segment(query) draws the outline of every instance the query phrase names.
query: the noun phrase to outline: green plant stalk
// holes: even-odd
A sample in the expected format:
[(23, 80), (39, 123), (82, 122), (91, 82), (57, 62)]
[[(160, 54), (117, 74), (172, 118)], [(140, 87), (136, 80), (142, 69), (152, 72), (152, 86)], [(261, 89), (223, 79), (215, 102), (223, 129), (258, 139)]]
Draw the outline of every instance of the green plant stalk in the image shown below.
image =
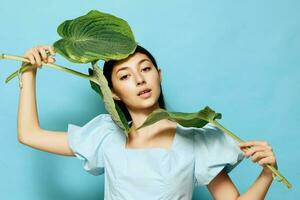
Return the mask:
[[(97, 84), (99, 84), (97, 78), (94, 76), (87, 75), (82, 73), (65, 67), (55, 64), (50, 63), (46, 63), (42, 62), (42, 64), (58, 70), (73, 74), (80, 77), (94, 82)], [(33, 65), (25, 65), (20, 68), (7, 77), (5, 83), (9, 82), (9, 81), (15, 77), (20, 73), (22, 73), (27, 70), (33, 67), (31, 66)], [(1, 54), (0, 59), (7, 59), (20, 61), (24, 62), (28, 62), (28, 60), (26, 58), (19, 56), (5, 54)], [(21, 81), (20, 84), (22, 84)], [(20, 78), (19, 79), (20, 81)]]
[[(277, 169), (272, 166), (268, 164), (266, 166), (271, 170), (273, 174), (272, 174), (274, 179), (279, 182), (283, 182), (289, 189), (292, 187), (291, 183), (289, 183), (289, 182)], [(240, 143), (241, 142), (245, 142), (233, 133), (220, 124), (218, 121), (214, 120), (213, 120), (209, 122), (211, 123), (222, 130), (224, 132)], [(246, 150), (252, 149), (251, 148), (251, 147), (247, 147)], [(276, 179), (277, 176), (280, 179)], [(244, 149), (243, 151), (245, 151)]]

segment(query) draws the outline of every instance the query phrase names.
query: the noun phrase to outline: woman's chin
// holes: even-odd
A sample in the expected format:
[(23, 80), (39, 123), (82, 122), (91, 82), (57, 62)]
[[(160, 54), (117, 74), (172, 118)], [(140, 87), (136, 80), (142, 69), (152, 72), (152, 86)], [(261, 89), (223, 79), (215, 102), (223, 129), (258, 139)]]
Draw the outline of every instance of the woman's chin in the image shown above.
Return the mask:
[(135, 108), (133, 109), (139, 110), (143, 110), (156, 108), (158, 104), (157, 100), (153, 98), (148, 98), (150, 99), (140, 101), (140, 100), (137, 102), (136, 103), (134, 106)]

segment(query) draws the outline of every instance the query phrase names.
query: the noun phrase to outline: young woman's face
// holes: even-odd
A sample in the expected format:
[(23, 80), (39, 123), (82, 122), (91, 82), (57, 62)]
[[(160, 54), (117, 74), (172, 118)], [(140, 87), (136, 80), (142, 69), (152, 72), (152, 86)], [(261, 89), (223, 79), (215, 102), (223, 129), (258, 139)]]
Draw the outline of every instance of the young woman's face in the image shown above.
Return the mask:
[[(159, 69), (157, 70), (147, 55), (138, 52), (131, 55), (125, 59), (118, 61), (114, 66), (112, 72), (112, 85), (113, 87), (112, 92), (114, 100), (119, 100), (123, 101), (127, 108), (132, 110), (145, 109), (158, 104), (158, 99), (160, 94), (161, 70)], [(140, 95), (139, 96), (139, 92), (146, 89), (150, 89), (150, 92)]]

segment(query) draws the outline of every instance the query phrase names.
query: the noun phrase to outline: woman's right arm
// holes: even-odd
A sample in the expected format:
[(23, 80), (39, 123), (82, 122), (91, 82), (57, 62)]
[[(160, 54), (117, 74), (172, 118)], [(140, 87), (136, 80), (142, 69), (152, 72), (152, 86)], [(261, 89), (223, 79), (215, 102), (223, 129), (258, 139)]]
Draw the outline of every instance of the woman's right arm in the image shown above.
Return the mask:
[(22, 88), (20, 88), (17, 127), (18, 125), (18, 139), (20, 143), (24, 144), (33, 148), (52, 153), (69, 156), (74, 156), (74, 154), (70, 148), (68, 143), (67, 136), (67, 132), (57, 131), (51, 131), (40, 128), (39, 123), (36, 101), (36, 80), (37, 68), (42, 68), (42, 61), (45, 62), (54, 63), (55, 62), (54, 58), (48, 56), (47, 53), (48, 51), (52, 55), (56, 54), (51, 46), (38, 46), (30, 49), (25, 53), (24, 57), (27, 58), (34, 67), (34, 68), (26, 71), (22, 73)]

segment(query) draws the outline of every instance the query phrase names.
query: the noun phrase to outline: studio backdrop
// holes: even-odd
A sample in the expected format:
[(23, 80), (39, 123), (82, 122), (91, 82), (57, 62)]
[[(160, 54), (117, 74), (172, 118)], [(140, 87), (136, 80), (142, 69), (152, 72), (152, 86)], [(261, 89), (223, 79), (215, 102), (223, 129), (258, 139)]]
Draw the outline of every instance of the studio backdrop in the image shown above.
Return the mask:
[[(62, 22), (85, 14), (92, 9), (110, 13), (126, 20), (130, 25), (138, 42), (152, 53), (162, 71), (162, 86), (168, 111), (196, 112), (207, 105), (222, 114), (221, 123), (244, 140), (264, 140), (271, 144), (277, 159), (280, 172), (294, 185), (290, 190), (283, 184), (274, 180), (266, 196), (266, 200), (292, 200), (299, 199), (300, 161), (299, 151), (300, 91), (300, 62), (299, 58), (300, 46), (300, 2), (296, 0), (279, 1), (275, 0), (257, 1), (224, 0), (211, 1), (195, 0), (135, 1), (100, 0), (54, 1), (32, 0), (25, 1), (1, 0), (0, 13), (1, 24), (0, 39), (0, 53), (23, 55), (25, 51), (33, 46), (52, 43), (59, 39), (56, 28)], [(17, 119), (19, 88), (17, 77), (6, 84), (5, 79), (20, 66), (20, 62), (0, 59), (0, 199), (11, 200), (51, 200), (55, 199), (66, 200), (97, 200), (102, 198), (104, 193), (104, 176), (93, 176), (84, 171), (81, 161), (76, 158), (52, 154), (31, 148), (18, 142), (17, 135)], [(102, 100), (91, 88), (87, 80), (45, 66), (37, 71), (36, 90), (40, 128), (56, 131), (67, 131), (67, 124), (72, 123), (81, 126), (100, 113), (107, 113)], [(247, 159), (232, 171), (229, 175), (241, 194), (249, 188), (263, 168)], [(68, 62), (62, 56), (56, 55), (56, 63), (87, 74), (87, 66)], [(196, 187), (193, 199), (213, 199), (206, 187)]]

